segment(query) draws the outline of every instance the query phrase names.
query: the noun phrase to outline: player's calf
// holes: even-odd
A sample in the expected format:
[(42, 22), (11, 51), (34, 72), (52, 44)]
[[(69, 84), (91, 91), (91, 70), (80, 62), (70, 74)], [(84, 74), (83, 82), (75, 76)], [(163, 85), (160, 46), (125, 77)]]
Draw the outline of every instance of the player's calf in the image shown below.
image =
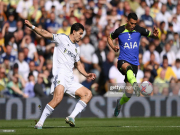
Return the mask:
[(129, 101), (130, 97), (131, 99), (132, 93), (134, 91), (130, 91), (130, 93), (125, 92), (123, 95), (124, 96), (120, 99), (117, 99), (116, 107), (114, 111), (114, 116), (117, 117), (119, 115), (122, 105)]
[(65, 121), (72, 127), (76, 126), (75, 125), (75, 117), (84, 110), (87, 105), (87, 103), (91, 100), (92, 96), (92, 95), (91, 91), (84, 87), (79, 88), (76, 92), (75, 95), (80, 97), (80, 99), (76, 105), (73, 111), (70, 115), (71, 116), (66, 117)]
[(84, 87), (79, 88), (76, 92), (75, 95), (80, 97), (80, 101), (81, 100), (87, 104), (91, 99), (92, 97), (92, 92), (90, 90), (83, 86)]
[(64, 86), (60, 85), (58, 85), (55, 89), (54, 93), (53, 98), (45, 107), (39, 121), (38, 122), (35, 126), (36, 129), (42, 129), (42, 127), (46, 119), (49, 115), (51, 115), (54, 110), (54, 109), (61, 101), (63, 97), (64, 93)]
[(138, 96), (139, 98), (140, 94), (140, 89), (137, 83), (136, 78), (134, 75), (132, 66), (130, 64), (128, 67), (127, 65), (126, 71), (128, 82), (133, 86), (133, 90), (135, 91), (136, 96)]

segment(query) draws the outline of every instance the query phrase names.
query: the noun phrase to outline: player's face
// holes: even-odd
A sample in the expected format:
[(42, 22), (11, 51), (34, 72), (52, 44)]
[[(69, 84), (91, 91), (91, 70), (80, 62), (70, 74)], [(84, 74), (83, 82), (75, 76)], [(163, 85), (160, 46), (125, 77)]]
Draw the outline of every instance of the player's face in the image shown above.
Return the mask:
[(78, 43), (81, 39), (83, 35), (83, 30), (81, 29), (78, 31), (74, 31), (74, 36), (75, 42), (77, 42)]
[(129, 30), (133, 31), (137, 23), (137, 20), (135, 20), (131, 18), (130, 18), (127, 23), (127, 24), (129, 28)]

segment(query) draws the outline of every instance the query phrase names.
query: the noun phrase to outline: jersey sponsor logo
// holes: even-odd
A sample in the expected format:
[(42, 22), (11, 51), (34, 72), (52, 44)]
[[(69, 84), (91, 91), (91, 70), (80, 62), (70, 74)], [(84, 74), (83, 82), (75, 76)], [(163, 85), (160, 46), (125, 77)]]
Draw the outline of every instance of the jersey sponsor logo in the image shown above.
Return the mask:
[(126, 42), (125, 42), (124, 46), (124, 50), (126, 48), (130, 49), (134, 49), (136, 46), (138, 48), (137, 42), (133, 42), (135, 43), (131, 42), (129, 44)]
[(64, 49), (64, 53), (66, 53), (70, 56), (74, 58), (76, 58), (76, 56), (70, 51), (65, 48)]
[(68, 52), (67, 51), (67, 49), (65, 47), (64, 53)]
[(131, 40), (132, 39), (130, 33), (128, 33), (129, 37), (128, 40)]

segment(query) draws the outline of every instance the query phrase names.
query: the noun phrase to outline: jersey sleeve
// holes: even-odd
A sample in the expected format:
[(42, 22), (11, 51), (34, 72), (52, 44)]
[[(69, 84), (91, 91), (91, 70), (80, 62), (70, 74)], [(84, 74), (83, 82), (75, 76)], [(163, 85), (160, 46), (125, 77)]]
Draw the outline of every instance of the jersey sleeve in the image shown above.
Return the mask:
[(77, 50), (77, 54), (75, 59), (75, 63), (76, 62), (80, 61), (80, 48), (78, 46)]
[(115, 31), (110, 34), (110, 38), (113, 40), (117, 38), (119, 35), (120, 34), (125, 30), (125, 27), (124, 26), (120, 26), (120, 27), (115, 30)]
[(60, 38), (61, 34), (53, 34), (53, 40), (52, 38), (51, 42), (58, 43), (60, 42)]
[(136, 27), (136, 30), (143, 36), (149, 37), (151, 35), (151, 31), (148, 30), (144, 28), (139, 26), (138, 24)]

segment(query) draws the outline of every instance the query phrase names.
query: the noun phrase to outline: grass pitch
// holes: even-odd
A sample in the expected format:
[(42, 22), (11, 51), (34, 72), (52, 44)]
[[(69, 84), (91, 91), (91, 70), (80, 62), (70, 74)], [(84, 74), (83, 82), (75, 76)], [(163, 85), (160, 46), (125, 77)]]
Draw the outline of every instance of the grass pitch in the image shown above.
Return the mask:
[[(130, 135), (180, 135), (180, 117), (161, 117), (159, 118), (151, 117), (149, 118), (105, 118), (101, 119), (97, 118), (76, 118), (76, 127), (73, 128), (69, 126), (69, 125), (65, 123), (64, 119), (58, 119), (60, 118), (52, 119), (47, 119), (44, 125), (43, 129), (39, 130), (38, 129), (34, 129), (35, 121), (36, 120), (9, 120), (11, 121), (4, 120), (0, 120), (0, 134), (6, 135), (7, 134), (11, 134), (18, 135), (16, 134), (27, 135), (117, 135), (125, 135), (123, 134)], [(13, 130), (16, 132), (3, 132), (6, 130)]]

